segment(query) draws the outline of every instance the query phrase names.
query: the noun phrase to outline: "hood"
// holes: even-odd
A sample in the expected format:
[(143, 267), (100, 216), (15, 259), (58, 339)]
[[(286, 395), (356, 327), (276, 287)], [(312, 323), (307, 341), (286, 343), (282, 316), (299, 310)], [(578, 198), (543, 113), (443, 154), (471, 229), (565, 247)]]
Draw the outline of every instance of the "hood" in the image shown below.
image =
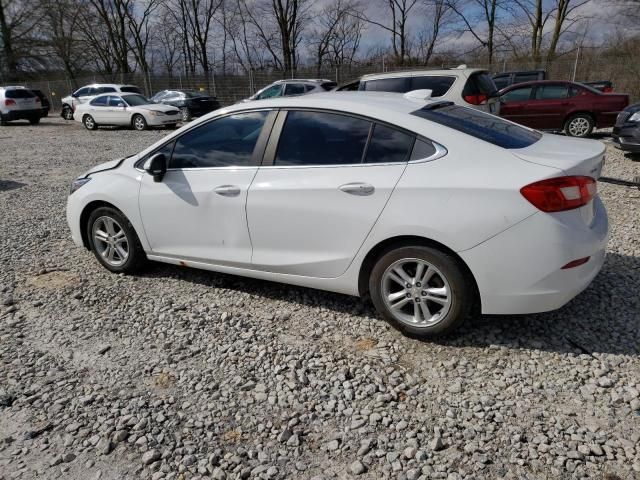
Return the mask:
[(585, 175), (598, 179), (603, 165), (603, 157), (605, 150), (605, 145), (601, 142), (596, 140), (580, 139), (545, 133), (539, 141), (525, 148), (510, 150), (513, 154), (528, 162), (560, 169), (568, 175)]
[(131, 157), (124, 157), (106, 162), (95, 166), (90, 169), (83, 174), (80, 178), (83, 178), (96, 173), (117, 168), (121, 165), (124, 160)]
[(132, 107), (133, 108), (137, 108), (146, 110), (151, 111), (158, 111), (162, 112), (173, 111), (177, 110), (177, 107), (169, 105), (159, 104), (147, 104), (149, 105), (144, 105)]

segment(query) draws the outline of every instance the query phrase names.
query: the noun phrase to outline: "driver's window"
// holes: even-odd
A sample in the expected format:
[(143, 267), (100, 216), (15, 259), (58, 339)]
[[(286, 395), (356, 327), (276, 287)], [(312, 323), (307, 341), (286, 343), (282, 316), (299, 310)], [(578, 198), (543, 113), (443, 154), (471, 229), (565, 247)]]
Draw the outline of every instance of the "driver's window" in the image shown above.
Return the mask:
[(263, 99), (276, 97), (281, 95), (282, 87), (282, 85), (274, 85), (268, 88), (258, 95), (257, 99)]
[(79, 97), (88, 95), (90, 90), (88, 87), (84, 87), (75, 92), (75, 96)]
[(117, 96), (109, 96), (109, 103), (108, 101), (109, 106), (114, 107), (123, 106), (126, 104), (125, 103), (121, 97)]
[(285, 90), (285, 96), (287, 96), (300, 95), (305, 93), (305, 85), (303, 84), (287, 84)]
[(222, 167), (253, 166), (252, 154), (268, 113), (266, 110), (256, 112), (248, 112), (231, 115), (212, 121), (189, 131), (177, 139), (169, 167), (180, 169)]

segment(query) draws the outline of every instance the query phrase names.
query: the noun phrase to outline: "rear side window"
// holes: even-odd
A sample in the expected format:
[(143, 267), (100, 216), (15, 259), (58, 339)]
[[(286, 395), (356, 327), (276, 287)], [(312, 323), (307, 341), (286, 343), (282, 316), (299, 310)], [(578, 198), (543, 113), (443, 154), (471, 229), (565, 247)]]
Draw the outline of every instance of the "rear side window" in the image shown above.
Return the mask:
[(106, 106), (108, 102), (108, 96), (101, 96), (92, 100), (90, 103), (93, 106)]
[(562, 99), (568, 97), (568, 91), (569, 89), (567, 85), (556, 84), (558, 85), (539, 85), (536, 90), (535, 98), (539, 100)]
[(274, 164), (278, 166), (335, 165), (361, 163), (372, 122), (344, 115), (331, 113), (299, 111), (289, 111), (280, 137)]
[[(125, 87), (121, 87), (120, 90), (121, 92), (132, 93), (142, 94), (143, 93), (141, 89), (137, 87), (133, 86), (123, 86)], [(114, 90), (113, 90), (111, 91), (116, 91)]]
[(484, 72), (476, 72), (471, 75), (467, 81), (462, 93), (463, 97), (468, 96), (478, 96), (476, 95), (490, 96), (494, 95), (497, 90), (494, 81), (488, 73)]
[(501, 96), (501, 100), (505, 102), (525, 101), (530, 99), (533, 87), (521, 87), (523, 88), (518, 88), (511, 90), (507, 92)]
[(365, 159), (365, 163), (385, 163), (406, 162), (414, 142), (414, 136), (410, 135), (389, 127), (376, 123), (367, 150)]
[(445, 95), (455, 81), (456, 77), (438, 76), (420, 76), (410, 78), (410, 86), (409, 90), (429, 89), (432, 90), (432, 97), (439, 97)]
[(109, 96), (108, 105), (111, 106), (115, 107), (119, 105), (124, 105), (125, 103), (121, 97), (117, 96)]
[(35, 98), (36, 96), (35, 94), (28, 90), (24, 89), (10, 89), (6, 91), (5, 95), (7, 99), (8, 98), (20, 99)]
[(501, 89), (506, 87), (510, 85), (510, 76), (508, 75), (500, 75), (493, 78), (494, 84), (495, 84), (497, 89)]
[(101, 87), (97, 89), (98, 94), (99, 93), (112, 93), (116, 92), (116, 89), (112, 87)]
[(259, 112), (248, 112), (224, 117), (207, 123), (189, 131), (177, 139), (169, 167), (185, 169), (194, 168), (227, 167), (250, 166), (254, 164), (252, 158), (253, 152), (268, 112), (261, 111)]
[(530, 130), (492, 115), (473, 109), (451, 104), (433, 105), (412, 112), (413, 115), (445, 126), (503, 148), (512, 149), (525, 148), (538, 141), (542, 135), (538, 132)]
[(304, 94), (305, 92), (305, 85), (303, 84), (287, 84), (285, 87), (285, 91), (284, 95), (287, 96), (297, 95)]
[(406, 76), (401, 78), (388, 78), (375, 80), (361, 81), (359, 89), (367, 91), (374, 91), (391, 92), (404, 93), (408, 91), (408, 82)]

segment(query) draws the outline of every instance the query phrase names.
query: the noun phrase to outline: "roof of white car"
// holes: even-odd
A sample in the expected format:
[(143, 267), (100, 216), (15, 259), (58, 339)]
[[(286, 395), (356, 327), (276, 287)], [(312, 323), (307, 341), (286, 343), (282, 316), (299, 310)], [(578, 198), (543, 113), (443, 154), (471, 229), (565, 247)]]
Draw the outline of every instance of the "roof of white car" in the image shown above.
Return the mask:
[(461, 65), (455, 68), (443, 69), (437, 69), (411, 70), (390, 72), (370, 74), (361, 76), (361, 80), (369, 80), (387, 78), (434, 75), (443, 75), (456, 76), (460, 74), (464, 74), (468, 75), (474, 72), (480, 71), (484, 71), (484, 69), (478, 68), (469, 68), (465, 65)]

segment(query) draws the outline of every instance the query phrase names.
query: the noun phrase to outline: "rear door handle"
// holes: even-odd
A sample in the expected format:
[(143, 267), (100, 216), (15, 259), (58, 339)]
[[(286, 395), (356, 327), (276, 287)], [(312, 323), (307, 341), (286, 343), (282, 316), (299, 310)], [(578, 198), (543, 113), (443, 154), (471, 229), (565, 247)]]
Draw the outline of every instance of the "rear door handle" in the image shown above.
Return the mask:
[(349, 194), (361, 196), (365, 196), (373, 194), (375, 190), (374, 186), (366, 183), (359, 182), (355, 182), (342, 185), (338, 189)]
[(241, 190), (238, 186), (232, 185), (222, 185), (214, 188), (214, 192), (219, 195), (229, 197), (234, 197), (239, 195)]

